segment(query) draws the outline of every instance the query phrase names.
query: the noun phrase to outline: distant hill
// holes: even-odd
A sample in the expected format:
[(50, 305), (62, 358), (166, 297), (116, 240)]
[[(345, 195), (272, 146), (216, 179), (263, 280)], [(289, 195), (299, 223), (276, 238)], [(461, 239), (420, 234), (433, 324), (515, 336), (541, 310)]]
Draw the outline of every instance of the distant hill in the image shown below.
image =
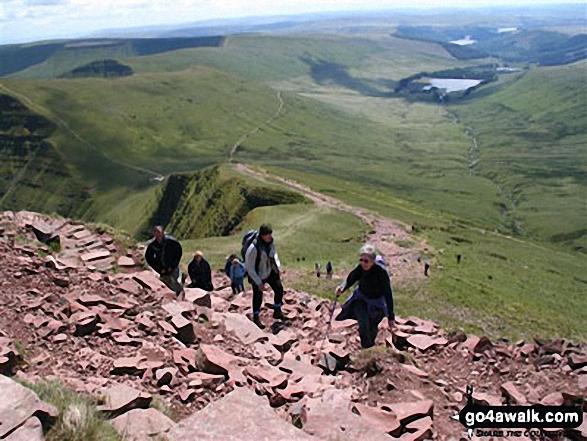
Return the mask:
[[(463, 60), (490, 57), (496, 57), (508, 62), (536, 63), (545, 66), (569, 64), (587, 58), (587, 34), (582, 34), (570, 36), (557, 32), (538, 29), (524, 29), (511, 32), (499, 32), (497, 28), (477, 27), (450, 27), (442, 28), (430, 26), (399, 26), (395, 35), (404, 38), (440, 43), (454, 57)], [(468, 36), (474, 43), (465, 45), (452, 43)]]
[(63, 78), (80, 78), (93, 77), (108, 78), (129, 76), (133, 74), (133, 71), (131, 67), (124, 65), (115, 60), (98, 60), (74, 69), (70, 72), (61, 76)]
[(204, 47), (218, 47), (224, 43), (225, 37), (217, 36), (209, 37), (177, 38), (91, 39), (32, 44), (0, 46), (0, 76), (8, 76), (41, 65), (39, 69), (34, 69), (22, 76), (39, 77), (54, 77), (62, 75), (76, 68), (97, 60), (113, 59), (122, 57), (145, 56), (189, 48)]

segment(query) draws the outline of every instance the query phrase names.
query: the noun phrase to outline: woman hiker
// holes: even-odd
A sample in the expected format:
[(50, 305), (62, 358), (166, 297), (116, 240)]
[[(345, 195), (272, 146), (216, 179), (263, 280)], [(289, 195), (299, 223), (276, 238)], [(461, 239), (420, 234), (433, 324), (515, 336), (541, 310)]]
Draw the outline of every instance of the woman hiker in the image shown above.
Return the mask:
[(360, 249), (360, 263), (349, 275), (343, 285), (339, 286), (336, 291), (337, 297), (358, 282), (357, 286), (352, 295), (344, 304), (340, 313), (336, 318), (337, 322), (348, 319), (354, 319), (358, 321), (361, 344), (363, 348), (373, 347), (378, 333), (378, 326), (384, 317), (388, 317), (388, 329), (393, 332), (395, 318), (391, 284), (389, 276), (385, 269), (376, 264), (376, 249), (372, 246), (367, 244)]

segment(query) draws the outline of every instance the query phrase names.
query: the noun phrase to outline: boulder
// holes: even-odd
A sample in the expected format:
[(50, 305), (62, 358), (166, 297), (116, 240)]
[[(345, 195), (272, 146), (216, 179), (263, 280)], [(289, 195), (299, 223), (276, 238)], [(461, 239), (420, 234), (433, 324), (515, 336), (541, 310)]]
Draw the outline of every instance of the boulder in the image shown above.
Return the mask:
[(430, 416), (428, 416), (423, 418), (416, 420), (406, 426), (407, 432), (403, 434), (400, 438), (401, 441), (421, 441), (425, 440), (432, 439), (432, 426), (433, 422)]
[(173, 427), (167, 435), (168, 441), (216, 441), (221, 440), (226, 441), (249, 440), (278, 441), (287, 440), (311, 441), (315, 439), (280, 418), (269, 405), (267, 398), (258, 396), (247, 388), (237, 388), (223, 398), (210, 404)]
[(86, 263), (90, 262), (94, 262), (103, 259), (110, 257), (110, 252), (106, 250), (98, 250), (100, 251), (96, 251), (83, 254), (80, 257), (82, 261)]
[(84, 336), (92, 334), (96, 329), (97, 325), (99, 321), (99, 316), (95, 312), (91, 311), (81, 311), (74, 314), (70, 317), (70, 323), (75, 324), (75, 330), (74, 335), (79, 336)]
[(122, 256), (118, 258), (117, 263), (119, 267), (132, 267), (136, 265), (136, 262), (131, 258), (126, 256)]
[(186, 345), (193, 343), (197, 339), (194, 331), (193, 325), (190, 320), (189, 320), (182, 315), (176, 315), (171, 319), (171, 323), (176, 331), (176, 335), (179, 340)]
[(163, 439), (165, 435), (175, 424), (172, 420), (157, 410), (152, 408), (146, 409), (134, 409), (117, 417), (111, 421), (112, 425), (120, 435), (127, 441), (152, 441), (159, 437)]
[(197, 288), (185, 288), (185, 301), (196, 305), (205, 307), (212, 308), (212, 303), (210, 293), (201, 289)]
[(468, 337), (466, 341), (460, 345), (467, 350), (472, 353), (480, 353), (484, 352), (493, 348), (492, 344), (488, 337), (484, 336), (480, 337), (474, 335), (469, 337)]
[[(7, 377), (0, 375), (0, 388), (2, 399), (0, 399), (0, 439), (4, 439), (10, 434), (25, 424), (30, 418), (35, 417), (39, 420), (46, 431), (56, 420), (58, 413), (56, 408), (41, 401), (34, 392)], [(32, 431), (30, 425), (26, 432)]]
[(306, 420), (302, 427), (304, 431), (319, 438), (343, 441), (367, 440), (374, 441), (383, 441), (391, 439), (378, 425), (374, 425), (373, 422), (354, 413), (350, 409), (351, 391), (332, 388), (325, 392), (322, 397), (309, 399), (306, 402)]
[(127, 357), (119, 358), (115, 360), (111, 372), (114, 375), (122, 375), (126, 374), (131, 375), (142, 375), (147, 368), (143, 366), (143, 362), (146, 361), (146, 358), (141, 356), (137, 356), (133, 357)]
[(529, 404), (528, 403), (524, 395), (520, 393), (513, 382), (510, 381), (505, 383), (501, 387), (502, 395), (506, 397), (508, 404), (513, 405), (517, 405), (521, 406)]
[(4, 337), (0, 337), (0, 375), (11, 374), (15, 367), (16, 367), (17, 359), (19, 355), (17, 350), (12, 341)]
[(580, 369), (586, 366), (587, 366), (587, 354), (579, 354), (573, 353), (575, 354), (571, 354), (568, 358), (568, 365), (574, 370)]
[(199, 349), (197, 359), (197, 366), (201, 371), (212, 374), (227, 375), (238, 365), (239, 358), (227, 353), (215, 346), (202, 344)]
[(131, 387), (122, 384), (118, 384), (105, 391), (105, 403), (97, 408), (99, 410), (111, 416), (116, 416), (121, 415), (133, 409), (141, 408), (144, 409), (148, 408), (152, 400), (151, 394), (139, 391)]
[(46, 244), (50, 242), (54, 242), (59, 243), (60, 239), (59, 235), (55, 231), (53, 227), (45, 222), (39, 221), (35, 222), (31, 225), (33, 233), (34, 233), (38, 241)]
[(245, 368), (244, 373), (256, 381), (261, 383), (266, 384), (270, 387), (275, 388), (281, 387), (286, 385), (287, 381), (287, 375), (280, 370), (276, 368), (269, 366), (249, 366)]
[(227, 331), (234, 333), (239, 340), (245, 345), (251, 345), (258, 341), (268, 341), (269, 335), (260, 329), (250, 320), (242, 314), (230, 313), (225, 314), (224, 324)]
[(395, 437), (399, 436), (401, 432), (401, 424), (396, 415), (392, 412), (386, 412), (379, 408), (366, 406), (366, 405), (355, 403), (352, 408), (353, 412), (361, 416), (361, 418), (371, 425), (371, 426), (376, 428)]
[(434, 404), (432, 400), (422, 400), (414, 402), (406, 402), (380, 405), (380, 408), (385, 411), (392, 412), (400, 423), (404, 426), (416, 420), (427, 416), (432, 417), (433, 415)]
[(448, 340), (441, 338), (434, 338), (424, 334), (416, 334), (407, 338), (407, 343), (413, 347), (423, 352), (428, 350), (432, 348), (445, 346), (448, 344)]
[(194, 372), (187, 375), (187, 379), (189, 380), (189, 387), (198, 389), (199, 388), (203, 388), (214, 389), (225, 381), (224, 375), (218, 375), (210, 374), (202, 372)]

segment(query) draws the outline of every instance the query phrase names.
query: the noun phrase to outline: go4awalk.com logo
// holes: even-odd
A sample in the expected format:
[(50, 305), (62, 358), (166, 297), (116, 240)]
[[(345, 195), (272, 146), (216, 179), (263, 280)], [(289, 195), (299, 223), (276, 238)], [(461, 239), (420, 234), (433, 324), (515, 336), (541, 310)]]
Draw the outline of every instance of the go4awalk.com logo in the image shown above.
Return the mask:
[(507, 437), (524, 436), (540, 437), (541, 429), (569, 429), (579, 427), (583, 421), (582, 405), (578, 406), (544, 406), (540, 405), (526, 406), (483, 406), (474, 404), (472, 396), (473, 391), (471, 386), (467, 386), (467, 405), (459, 412), (459, 422), (468, 429), (469, 439), (475, 430), (476, 436), (502, 436)]

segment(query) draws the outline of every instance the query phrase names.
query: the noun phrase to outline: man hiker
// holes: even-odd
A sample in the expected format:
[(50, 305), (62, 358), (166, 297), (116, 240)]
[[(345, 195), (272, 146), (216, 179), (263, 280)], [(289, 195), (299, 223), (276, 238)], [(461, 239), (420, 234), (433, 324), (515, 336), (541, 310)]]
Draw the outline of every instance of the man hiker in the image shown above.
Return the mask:
[(327, 279), (332, 279), (332, 265), (330, 261), (329, 261), (326, 266), (327, 275)]
[(179, 265), (182, 255), (182, 248), (179, 242), (173, 236), (166, 234), (162, 226), (155, 226), (153, 230), (154, 239), (149, 244), (145, 253), (145, 258), (147, 262), (160, 276), (161, 281), (178, 296), (183, 292), (183, 285), (178, 281), (180, 274), (179, 269)]
[(387, 317), (389, 331), (393, 331), (395, 318), (391, 284), (389, 276), (386, 270), (376, 263), (376, 252), (373, 246), (367, 244), (360, 249), (360, 263), (349, 275), (344, 283), (336, 289), (336, 297), (358, 282), (357, 287), (350, 298), (345, 302), (336, 320), (340, 321), (348, 319), (358, 320), (361, 344), (363, 348), (369, 348), (374, 346), (378, 332), (378, 327), (383, 318)]
[(206, 291), (213, 291), (214, 289), (212, 282), (211, 268), (208, 262), (205, 260), (201, 251), (197, 251), (195, 254), (193, 259), (188, 266), (188, 272), (191, 282), (189, 286), (191, 288), (200, 288)]
[(263, 294), (267, 289), (267, 284), (271, 287), (274, 293), (274, 307), (273, 318), (280, 320), (286, 319), (281, 309), (283, 297), (283, 287), (280, 278), (280, 264), (273, 239), (271, 226), (264, 224), (259, 227), (258, 235), (248, 247), (245, 256), (246, 269), (253, 289), (253, 322), (262, 330), (265, 326), (262, 324), (259, 316), (263, 299)]
[(319, 263), (315, 263), (315, 269), (316, 275), (319, 279), (320, 277), (321, 265)]
[(232, 262), (229, 271), (229, 276), (231, 280), (231, 284), (233, 296), (240, 293), (244, 291), (244, 278), (247, 273), (245, 266), (239, 259), (235, 257)]

